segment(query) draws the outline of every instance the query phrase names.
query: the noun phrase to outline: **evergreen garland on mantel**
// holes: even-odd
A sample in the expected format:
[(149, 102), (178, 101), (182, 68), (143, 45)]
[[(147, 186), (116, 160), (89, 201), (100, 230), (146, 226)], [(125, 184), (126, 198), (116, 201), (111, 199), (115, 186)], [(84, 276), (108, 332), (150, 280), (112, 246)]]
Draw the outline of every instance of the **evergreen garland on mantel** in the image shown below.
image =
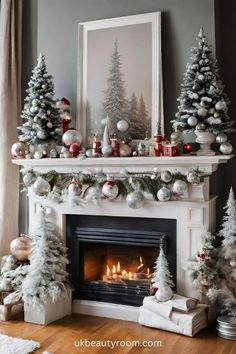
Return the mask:
[(28, 170), (22, 169), (24, 187), (32, 187), (33, 192), (39, 196), (43, 196), (58, 203), (64, 202), (69, 198), (78, 203), (82, 200), (88, 201), (91, 200), (104, 199), (113, 200), (120, 196), (127, 198), (127, 202), (130, 207), (135, 209), (142, 206), (145, 199), (145, 194), (152, 195), (154, 200), (165, 201), (172, 199), (178, 200), (187, 192), (189, 184), (196, 185), (201, 183), (201, 179), (207, 175), (196, 169), (190, 170), (187, 174), (183, 174), (177, 171), (172, 173), (168, 171), (159, 172), (156, 168), (154, 171), (142, 173), (132, 173), (124, 169), (117, 176), (111, 176), (106, 174), (101, 171), (94, 174), (89, 170), (84, 170), (77, 173), (60, 173), (53, 171), (43, 174), (38, 173), (32, 170)]

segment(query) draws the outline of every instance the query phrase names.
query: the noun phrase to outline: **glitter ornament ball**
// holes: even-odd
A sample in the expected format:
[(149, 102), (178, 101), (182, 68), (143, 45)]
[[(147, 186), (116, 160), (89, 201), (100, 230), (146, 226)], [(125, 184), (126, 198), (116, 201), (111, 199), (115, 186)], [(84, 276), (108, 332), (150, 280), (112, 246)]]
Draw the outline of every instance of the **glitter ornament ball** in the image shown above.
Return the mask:
[(173, 185), (172, 190), (172, 191), (175, 196), (179, 197), (183, 196), (186, 191), (187, 191), (188, 187), (186, 182), (181, 180), (176, 180)]
[(43, 157), (43, 152), (41, 151), (36, 151), (34, 154), (34, 159), (42, 159)]
[(33, 173), (29, 172), (27, 172), (23, 177), (23, 182), (26, 187), (32, 186), (30, 185), (35, 181), (35, 177)]
[(170, 171), (166, 170), (162, 172), (161, 175), (161, 180), (166, 183), (169, 183), (172, 179), (172, 175)]
[(31, 239), (28, 237), (24, 236), (20, 236), (12, 240), (10, 244), (10, 250), (11, 254), (15, 256), (19, 261), (26, 261), (31, 253)]
[(81, 147), (79, 143), (74, 143), (72, 144), (71, 144), (69, 148), (69, 152), (71, 153), (73, 157), (77, 157), (79, 154), (81, 150)]
[(117, 129), (122, 132), (124, 132), (128, 130), (129, 126), (128, 122), (126, 120), (122, 119), (123, 120), (118, 121), (117, 125)]
[(128, 194), (126, 199), (127, 203), (128, 206), (133, 209), (137, 209), (142, 207), (144, 203), (145, 198), (144, 197), (143, 193), (140, 191), (134, 191)]
[(69, 129), (63, 134), (62, 139), (63, 143), (68, 147), (74, 143), (76, 143), (81, 144), (82, 140), (82, 136), (78, 131), (71, 129)]
[(197, 174), (196, 172), (192, 171), (188, 173), (186, 177), (187, 181), (189, 182), (187, 183), (195, 184), (199, 184), (200, 182), (200, 178)]
[(27, 147), (26, 143), (19, 141), (16, 142), (12, 145), (11, 150), (12, 157), (18, 159), (25, 158), (27, 149)]
[(202, 117), (206, 117), (208, 111), (206, 110), (208, 109), (203, 108), (199, 108), (197, 112), (198, 116)]
[(216, 142), (220, 144), (225, 143), (227, 140), (227, 135), (224, 133), (219, 133), (216, 137)]
[(104, 196), (110, 200), (111, 200), (115, 199), (118, 195), (119, 193), (119, 189), (115, 181), (111, 179), (105, 182), (102, 188), (102, 192)]
[(157, 193), (157, 197), (159, 201), (164, 202), (169, 200), (171, 195), (171, 193), (169, 189), (165, 187), (163, 187), (159, 189)]
[(92, 149), (90, 148), (86, 150), (85, 155), (86, 157), (91, 158), (92, 156)]
[(215, 105), (215, 108), (218, 110), (225, 110), (226, 108), (226, 102), (223, 100), (218, 101)]
[(232, 147), (231, 143), (227, 142), (223, 143), (220, 146), (219, 150), (222, 154), (227, 155), (231, 154), (233, 151), (233, 145)]
[(47, 132), (45, 131), (47, 130), (42, 129), (38, 131), (37, 134), (37, 138), (41, 140), (45, 140), (48, 136)]
[(68, 193), (71, 195), (80, 195), (82, 191), (82, 184), (78, 181), (74, 179), (73, 179), (71, 183), (69, 184), (68, 189)]
[(51, 190), (50, 184), (43, 178), (39, 176), (36, 180), (33, 185), (33, 190), (36, 195), (40, 196), (44, 196), (48, 194)]
[(190, 117), (189, 117), (187, 121), (188, 125), (193, 126), (193, 127), (197, 125), (198, 121), (196, 117), (192, 116)]
[(197, 131), (205, 131), (205, 127), (206, 128), (204, 123), (201, 123), (197, 124), (197, 125), (195, 129)]

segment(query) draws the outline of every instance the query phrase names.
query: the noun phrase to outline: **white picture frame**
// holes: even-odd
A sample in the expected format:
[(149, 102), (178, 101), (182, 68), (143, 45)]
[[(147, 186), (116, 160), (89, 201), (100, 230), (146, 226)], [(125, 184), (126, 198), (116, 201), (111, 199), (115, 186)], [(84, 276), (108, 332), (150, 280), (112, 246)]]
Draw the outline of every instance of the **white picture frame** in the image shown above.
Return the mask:
[[(89, 71), (88, 64), (88, 48), (90, 44), (88, 41), (93, 32), (90, 31), (97, 31), (109, 29), (117, 30), (124, 26), (128, 26), (146, 24), (150, 24), (151, 28), (151, 97), (151, 135), (154, 136), (157, 130), (157, 126), (161, 127), (161, 130), (164, 135), (163, 93), (162, 72), (161, 39), (161, 12), (148, 13), (100, 20), (79, 23), (78, 48), (78, 84), (77, 127), (82, 133), (85, 142), (87, 137), (86, 129), (86, 125), (88, 105), (88, 85), (89, 87), (88, 76)], [(128, 31), (130, 27), (126, 27)]]

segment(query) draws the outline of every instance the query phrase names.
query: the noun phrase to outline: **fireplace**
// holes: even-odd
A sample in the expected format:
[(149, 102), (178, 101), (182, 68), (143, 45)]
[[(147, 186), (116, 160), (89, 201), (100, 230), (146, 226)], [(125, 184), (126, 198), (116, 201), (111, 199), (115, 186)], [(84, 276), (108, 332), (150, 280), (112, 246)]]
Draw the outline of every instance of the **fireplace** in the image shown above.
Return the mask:
[(71, 281), (75, 289), (74, 298), (79, 299), (94, 300), (102, 302), (106, 302), (136, 306), (140, 306), (144, 297), (150, 294), (150, 280), (159, 250), (161, 244), (162, 244), (169, 261), (171, 272), (176, 282), (176, 220), (172, 219), (138, 218), (106, 216), (84, 215), (66, 215), (66, 232), (67, 246), (69, 250), (70, 265), (68, 270), (71, 275)]

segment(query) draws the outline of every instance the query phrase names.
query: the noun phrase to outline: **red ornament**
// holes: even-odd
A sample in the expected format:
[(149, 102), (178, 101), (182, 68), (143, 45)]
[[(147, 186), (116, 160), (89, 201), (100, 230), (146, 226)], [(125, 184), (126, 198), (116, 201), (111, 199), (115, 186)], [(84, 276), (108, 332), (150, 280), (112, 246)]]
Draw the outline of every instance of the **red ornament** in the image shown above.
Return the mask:
[(119, 189), (115, 181), (111, 178), (112, 179), (108, 179), (104, 184), (102, 188), (102, 192), (105, 197), (111, 200), (115, 199), (118, 195), (119, 193)]
[(95, 157), (99, 157), (101, 154), (101, 141), (100, 141), (97, 133), (96, 133), (92, 146), (92, 156)]
[(81, 148), (80, 144), (76, 143), (74, 143), (70, 146), (69, 151), (71, 153), (73, 157), (77, 157), (79, 154), (81, 150)]
[(197, 259), (201, 262), (205, 261), (206, 256), (206, 252), (203, 250), (202, 250), (198, 252), (197, 255)]
[(70, 106), (71, 103), (70, 102), (67, 98), (63, 97), (61, 100), (61, 103), (66, 106)]
[(189, 143), (185, 144), (184, 143), (183, 149), (184, 153), (189, 153), (193, 151), (193, 148), (191, 144)]
[(63, 133), (64, 133), (70, 129), (71, 129), (70, 126), (70, 125), (72, 121), (72, 117), (70, 113), (68, 112), (66, 112), (62, 114), (62, 119), (63, 129)]
[(155, 153), (155, 156), (161, 156), (162, 152), (162, 143), (163, 139), (164, 139), (162, 135), (156, 135), (155, 134), (154, 139), (156, 143), (156, 145), (154, 149)]

